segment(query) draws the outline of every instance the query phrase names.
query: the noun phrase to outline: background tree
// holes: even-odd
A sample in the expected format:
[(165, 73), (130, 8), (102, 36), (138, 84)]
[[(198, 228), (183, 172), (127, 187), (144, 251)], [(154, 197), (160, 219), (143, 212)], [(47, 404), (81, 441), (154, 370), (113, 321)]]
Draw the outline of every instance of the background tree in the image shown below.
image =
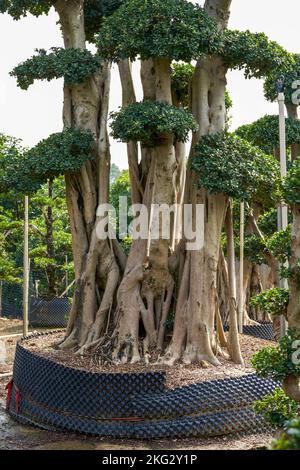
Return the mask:
[[(62, 293), (66, 286), (63, 282), (67, 270), (71, 281), (74, 270), (72, 260), (71, 237), (65, 197), (65, 190), (64, 183), (62, 178), (53, 179), (52, 177), (43, 183), (45, 178), (41, 176), (37, 179), (36, 173), (31, 177), (28, 162), (29, 157), (27, 152), (21, 147), (21, 143), (15, 139), (2, 135), (0, 151), (0, 176), (1, 234), (1, 247), (2, 251), (1, 262), (2, 279), (11, 282), (20, 282), (22, 273), (23, 251), (24, 192), (30, 194), (29, 227), (31, 268), (34, 279), (40, 281), (40, 294), (50, 298)], [(47, 162), (42, 167), (46, 170)]]

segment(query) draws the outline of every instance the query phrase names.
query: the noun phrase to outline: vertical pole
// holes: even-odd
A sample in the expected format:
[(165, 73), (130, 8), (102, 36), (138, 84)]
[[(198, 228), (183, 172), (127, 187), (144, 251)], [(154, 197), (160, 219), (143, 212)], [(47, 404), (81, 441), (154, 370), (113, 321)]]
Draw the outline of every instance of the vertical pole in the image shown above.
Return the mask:
[(28, 335), (28, 318), (29, 296), (29, 245), (28, 241), (29, 225), (29, 201), (28, 196), (25, 196), (24, 213), (24, 248), (23, 271), (23, 335), (26, 336)]
[[(281, 177), (285, 179), (287, 172), (286, 144), (286, 136), (285, 113), (285, 96), (283, 92), (279, 92), (278, 96), (279, 112), (279, 125), (280, 147), (280, 159)], [(288, 225), (288, 206), (282, 202), (280, 205), (278, 217), (278, 230), (285, 230)], [(281, 320), (281, 337), (286, 334), (287, 327), (285, 318), (282, 315)], [(286, 279), (280, 279), (280, 288), (286, 288), (288, 287)]]
[(65, 261), (66, 265), (66, 269), (65, 280), (66, 288), (67, 290), (69, 285), (68, 272), (68, 257), (66, 254)]
[(40, 282), (39, 280), (35, 280), (35, 297), (38, 298), (39, 296), (39, 282)]
[(245, 222), (245, 203), (241, 201), (240, 210), (240, 259), (239, 282), (239, 333), (243, 334), (244, 308), (244, 288), (243, 290), (244, 284), (244, 244)]
[(2, 316), (2, 302), (3, 286), (3, 282), (1, 279), (0, 284), (0, 319)]

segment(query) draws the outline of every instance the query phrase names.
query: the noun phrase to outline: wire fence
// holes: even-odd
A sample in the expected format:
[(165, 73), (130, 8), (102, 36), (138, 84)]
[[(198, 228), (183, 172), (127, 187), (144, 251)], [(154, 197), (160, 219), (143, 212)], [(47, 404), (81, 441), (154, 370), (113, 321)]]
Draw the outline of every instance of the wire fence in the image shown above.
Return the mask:
[[(38, 327), (66, 327), (71, 306), (71, 299), (73, 292), (73, 288), (72, 284), (59, 296), (52, 296), (46, 295), (43, 291), (39, 289), (39, 284), (38, 273), (31, 273), (29, 291), (29, 327), (35, 328)], [(10, 319), (23, 320), (23, 286), (22, 279), (20, 283), (13, 283), (2, 281), (0, 287), (0, 317)]]

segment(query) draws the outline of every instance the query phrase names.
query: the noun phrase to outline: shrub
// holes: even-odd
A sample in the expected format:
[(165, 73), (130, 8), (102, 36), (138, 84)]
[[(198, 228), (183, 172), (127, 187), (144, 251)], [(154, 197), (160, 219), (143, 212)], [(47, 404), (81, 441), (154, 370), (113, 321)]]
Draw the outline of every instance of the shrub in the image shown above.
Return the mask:
[(300, 361), (294, 360), (296, 352), (297, 347), (299, 347), (300, 333), (296, 330), (289, 330), (287, 334), (280, 340), (278, 346), (270, 346), (261, 350), (252, 357), (252, 364), (255, 369), (258, 376), (264, 378), (269, 378), (277, 380), (282, 380), (289, 376), (296, 376), (300, 375)]
[(274, 316), (286, 315), (289, 301), (289, 290), (282, 288), (274, 288), (263, 292), (257, 295), (252, 298), (250, 303), (253, 308), (258, 308), (265, 313)]
[(286, 421), (290, 420), (297, 417), (300, 411), (300, 405), (295, 401), (289, 398), (284, 392), (281, 388), (276, 388), (272, 394), (266, 396), (260, 400), (255, 402), (253, 408), (255, 413), (263, 415), (267, 422), (275, 426), (282, 427)]
[(284, 428), (285, 432), (281, 435), (279, 439), (273, 442), (272, 446), (272, 450), (300, 450), (300, 418), (295, 418), (285, 423)]

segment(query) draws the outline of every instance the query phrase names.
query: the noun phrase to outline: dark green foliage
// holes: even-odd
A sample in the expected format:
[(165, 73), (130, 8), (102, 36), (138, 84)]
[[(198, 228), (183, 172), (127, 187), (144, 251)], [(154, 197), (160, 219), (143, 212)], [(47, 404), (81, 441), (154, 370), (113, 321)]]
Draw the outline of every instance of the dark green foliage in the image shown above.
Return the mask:
[(22, 233), (22, 222), (14, 220), (12, 211), (8, 207), (4, 207), (3, 201), (4, 202), (2, 194), (0, 194), (0, 281), (19, 283), (21, 281), (18, 277), (21, 270), (17, 268), (16, 261), (10, 254), (12, 247), (15, 254), (16, 251), (16, 246), (14, 242), (16, 235)]
[[(68, 129), (60, 133), (56, 133), (43, 140), (30, 150), (24, 151), (17, 140), (0, 136), (0, 192), (5, 193), (11, 188), (18, 192), (29, 194), (37, 191), (46, 180), (64, 173), (77, 171), (83, 166), (86, 161), (94, 158), (93, 148), (94, 140), (91, 133), (77, 129)], [(2, 141), (1, 147), (1, 138), (6, 140)]]
[[(50, 183), (48, 181), (35, 192), (30, 194), (29, 205), (29, 239), (31, 266), (30, 286), (33, 294), (33, 283), (35, 279), (39, 279), (39, 292), (41, 296), (48, 295), (50, 291), (53, 297), (53, 290), (49, 289), (54, 280), (49, 275), (50, 270), (54, 271), (55, 284), (59, 295), (65, 290), (66, 284), (65, 277), (66, 269), (68, 273), (69, 284), (74, 277), (74, 268), (72, 260), (72, 241), (65, 195), (65, 187), (64, 178), (60, 177), (51, 182), (52, 188), (51, 194), (49, 190)], [(10, 284), (5, 286), (4, 295), (6, 299), (10, 292), (15, 293), (15, 283), (22, 283), (23, 243), (24, 195), (16, 191), (16, 187), (12, 186), (4, 193), (0, 193), (0, 280), (4, 280)], [(51, 209), (52, 215), (49, 220), (49, 209)], [(69, 258), (66, 264), (66, 254)], [(52, 232), (48, 230), (51, 226)]]
[(50, 135), (47, 139), (43, 140), (25, 154), (26, 166), (31, 175), (46, 178), (54, 177), (65, 173), (78, 171), (83, 166), (85, 162), (94, 158), (93, 148), (94, 140), (90, 132), (77, 129), (67, 129), (62, 132)]
[(273, 255), (279, 262), (283, 263), (288, 260), (291, 256), (291, 226), (289, 225), (285, 230), (279, 231), (274, 233), (271, 237), (266, 240), (266, 245), (269, 250)]
[(233, 105), (233, 103), (232, 99), (228, 91), (226, 89), (225, 94), (225, 107), (228, 112), (231, 109)]
[(285, 432), (277, 440), (273, 442), (272, 446), (272, 450), (300, 450), (300, 418), (298, 417), (289, 421), (284, 424), (284, 428)]
[[(244, 254), (247, 260), (251, 262), (254, 265), (260, 265), (268, 262), (265, 254), (266, 248), (265, 241), (253, 234), (246, 234), (244, 244)], [(239, 242), (236, 247), (239, 249)]]
[(252, 298), (250, 303), (252, 307), (260, 309), (263, 312), (272, 316), (286, 315), (289, 301), (289, 290), (282, 288), (274, 288), (263, 292), (253, 297)]
[[(195, 67), (191, 64), (181, 63), (183, 62), (178, 63), (174, 62), (171, 66), (172, 72), (172, 91), (175, 96), (177, 102), (185, 107), (189, 107), (190, 103), (189, 97), (191, 84), (195, 71)], [(225, 98), (225, 107), (228, 112), (232, 107), (233, 103), (228, 91), (226, 89)]]
[(30, 13), (35, 16), (39, 16), (43, 14), (48, 14), (51, 7), (55, 2), (46, 0), (0, 0), (0, 12), (3, 13), (7, 12), (10, 15), (17, 20), (28, 15), (26, 13)]
[(165, 323), (166, 330), (169, 331), (173, 331), (175, 320), (175, 313), (174, 311), (170, 311), (168, 315), (167, 319)]
[(6, 135), (0, 134), (0, 193), (4, 193), (9, 189), (11, 184), (8, 168), (11, 164), (12, 167), (16, 161), (19, 160), (22, 151), (20, 143), (18, 140)]
[(256, 77), (261, 78), (271, 71), (279, 67), (292, 61), (291, 56), (288, 52), (274, 41), (270, 41), (264, 33), (253, 33), (249, 31), (227, 30), (224, 32), (222, 53), (225, 62), (230, 69), (244, 69), (247, 78)]
[(144, 146), (153, 147), (159, 144), (162, 134), (172, 134), (175, 140), (185, 142), (188, 140), (188, 135), (190, 131), (195, 132), (198, 127), (196, 122), (191, 113), (185, 109), (158, 102), (146, 101), (139, 103), (135, 103), (126, 107), (121, 109), (119, 112), (111, 113), (112, 123), (111, 125), (113, 137), (124, 142), (135, 141), (140, 141)]
[(103, 17), (111, 15), (125, 0), (89, 0), (84, 2), (84, 15), (86, 36), (87, 40), (91, 42), (95, 42), (95, 35), (99, 32), (103, 19)]
[(288, 204), (293, 205), (300, 206), (300, 157), (294, 161), (291, 167), (283, 184), (283, 195), (285, 200)]
[(190, 64), (178, 63), (172, 63), (172, 91), (174, 94), (178, 103), (185, 107), (189, 107), (189, 95), (191, 83), (195, 70), (194, 66)]
[(297, 349), (299, 349), (300, 343), (300, 338), (299, 331), (293, 330), (289, 330), (287, 334), (281, 339), (276, 347), (272, 346), (267, 347), (255, 354), (252, 358), (252, 364), (258, 376), (264, 378), (271, 378), (277, 380), (282, 380), (291, 375), (296, 376), (300, 375), (300, 362), (294, 359), (295, 355), (298, 357)]
[[(92, 42), (94, 41), (94, 37), (99, 31), (103, 17), (111, 15), (125, 0), (86, 0), (84, 3), (84, 12), (86, 36), (87, 40)], [(43, 14), (48, 14), (51, 7), (55, 5), (55, 0), (0, 0), (0, 13), (7, 13), (17, 20), (25, 16), (29, 13), (35, 16), (39, 16)]]
[[(30, 229), (29, 233), (30, 241), (30, 250), (31, 268), (33, 276), (40, 280), (39, 287), (39, 291), (40, 295), (50, 297), (56, 292), (58, 296), (64, 291), (66, 286), (64, 278), (67, 270), (68, 274), (69, 284), (74, 278), (74, 266), (72, 260), (72, 239), (65, 195), (65, 184), (64, 179), (62, 176), (51, 182), (47, 181), (30, 199)], [(48, 211), (51, 210), (51, 227), (52, 235), (49, 231), (49, 224)], [(52, 188), (49, 194), (49, 188), (50, 184)]]
[(262, 215), (258, 218), (258, 226), (265, 236), (270, 236), (274, 234), (278, 229), (278, 210), (275, 208), (273, 208), (268, 211), (267, 211)]
[(27, 168), (24, 154), (24, 150), (21, 146), (20, 141), (11, 137), (2, 135), (0, 133), (0, 193), (7, 193), (10, 189), (14, 189), (14, 191), (28, 194), (36, 191), (40, 186), (42, 182), (41, 178), (30, 177), (28, 168)]
[(272, 425), (282, 427), (286, 421), (297, 418), (300, 412), (300, 405), (295, 401), (288, 397), (281, 388), (276, 388), (272, 394), (266, 396), (262, 399), (255, 402), (253, 408), (256, 414), (263, 415), (267, 422)]
[[(279, 148), (279, 118), (275, 115), (267, 115), (262, 118), (250, 124), (239, 127), (235, 132), (239, 136), (244, 139), (261, 148), (265, 153), (273, 154), (275, 148)], [(287, 144), (289, 145), (300, 142), (300, 121), (287, 118), (286, 121), (286, 134)]]
[(292, 85), (295, 81), (300, 79), (300, 55), (294, 54), (288, 62), (282, 66), (269, 73), (265, 81), (264, 86), (264, 90), (266, 99), (272, 102), (277, 101), (278, 93), (276, 85), (278, 79), (283, 75), (285, 80), (285, 98), (287, 104), (292, 104), (292, 95), (295, 91), (292, 87)]
[(271, 196), (279, 180), (279, 166), (275, 159), (262, 153), (260, 149), (251, 145), (246, 141), (232, 134), (217, 134), (204, 136), (195, 148), (195, 156), (193, 162), (193, 168), (199, 175), (199, 187), (203, 186), (212, 194), (223, 193), (230, 197), (245, 200), (249, 200), (254, 197), (261, 199), (265, 199)]
[(82, 83), (87, 80), (90, 76), (99, 71), (101, 64), (101, 60), (99, 56), (93, 54), (87, 50), (74, 49), (52, 48), (50, 53), (43, 49), (37, 50), (38, 54), (27, 60), (14, 68), (10, 75), (16, 77), (18, 85), (21, 89), (27, 90), (29, 86), (33, 84), (35, 80), (45, 80), (49, 81), (64, 77), (66, 85), (74, 85)]
[(168, 57), (173, 60), (189, 62), (193, 59), (197, 59), (202, 53), (217, 53), (220, 49), (220, 36), (215, 21), (199, 6), (184, 0), (129, 0), (112, 15), (104, 20), (98, 39), (100, 54), (104, 57), (114, 61), (126, 58), (134, 59), (138, 56), (143, 60), (155, 57)]
[[(120, 215), (119, 204), (119, 197), (126, 197), (127, 201), (128, 209), (132, 203), (131, 199), (131, 195), (129, 174), (128, 170), (123, 170), (119, 175), (112, 184), (110, 192), (110, 203), (114, 208), (116, 212), (116, 219), (115, 223), (116, 229), (116, 233), (119, 240), (126, 255), (128, 255), (130, 251), (132, 244), (132, 238), (129, 233), (129, 235), (120, 239), (119, 216)], [(127, 227), (132, 222), (132, 218), (128, 214), (127, 219)]]

